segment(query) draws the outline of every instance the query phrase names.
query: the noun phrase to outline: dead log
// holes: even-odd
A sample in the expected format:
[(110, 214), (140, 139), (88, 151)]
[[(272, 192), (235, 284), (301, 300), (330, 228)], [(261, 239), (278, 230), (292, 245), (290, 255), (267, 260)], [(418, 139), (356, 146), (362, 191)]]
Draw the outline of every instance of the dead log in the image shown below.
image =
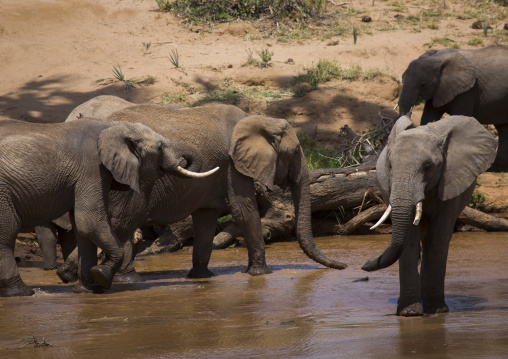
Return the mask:
[(341, 207), (346, 210), (361, 206), (366, 192), (371, 187), (376, 195), (381, 196), (380, 188), (378, 184), (375, 169), (371, 168), (360, 168), (350, 169), (323, 169), (310, 171), (311, 209), (312, 212), (335, 210)]
[(457, 220), (460, 223), (467, 224), (488, 231), (508, 231), (508, 220), (500, 218), (495, 217), (486, 213), (479, 211), (469, 207), (466, 207), (459, 216)]
[(377, 221), (383, 214), (387, 208), (385, 204), (378, 204), (360, 213), (344, 225), (337, 225), (335, 232), (338, 235), (346, 235), (350, 234), (364, 224), (370, 222)]

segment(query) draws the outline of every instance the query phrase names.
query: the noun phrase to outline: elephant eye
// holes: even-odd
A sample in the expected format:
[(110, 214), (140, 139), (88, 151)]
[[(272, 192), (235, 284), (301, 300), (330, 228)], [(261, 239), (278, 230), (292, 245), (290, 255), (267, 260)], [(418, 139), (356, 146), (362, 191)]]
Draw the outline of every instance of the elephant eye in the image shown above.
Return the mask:
[(430, 170), (432, 166), (433, 165), (429, 162), (425, 162), (423, 165), (422, 170), (423, 168), (423, 172), (426, 172)]

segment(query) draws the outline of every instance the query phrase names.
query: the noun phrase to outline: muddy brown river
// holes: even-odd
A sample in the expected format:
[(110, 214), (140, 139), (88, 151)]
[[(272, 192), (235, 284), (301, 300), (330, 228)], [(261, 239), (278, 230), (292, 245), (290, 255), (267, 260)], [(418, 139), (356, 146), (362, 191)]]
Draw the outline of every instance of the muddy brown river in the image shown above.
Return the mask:
[[(344, 271), (326, 269), (306, 258), (296, 243), (277, 243), (267, 246), (267, 259), (274, 274), (254, 278), (241, 272), (247, 261), (246, 248), (238, 248), (212, 252), (211, 267), (217, 276), (204, 280), (189, 280), (185, 275), (191, 264), (191, 252), (181, 252), (143, 258), (135, 264), (147, 282), (131, 285), (117, 285), (105, 294), (74, 294), (71, 286), (60, 283), (54, 272), (44, 272), (38, 267), (39, 263), (21, 267), (20, 272), (26, 283), (37, 289), (36, 296), (24, 298), (0, 298), (0, 357), (15, 358), (341, 358), (508, 358), (508, 278), (507, 269), (508, 233), (460, 233), (453, 236), (448, 265), (446, 292), (450, 313), (418, 318), (399, 318), (394, 315), (398, 293), (398, 266), (372, 273), (363, 272), (360, 268), (365, 261), (379, 255), (388, 243), (389, 236), (359, 236), (318, 238), (315, 242), (329, 255), (351, 265)], [(33, 336), (41, 344), (44, 340), (52, 346), (34, 347)]]

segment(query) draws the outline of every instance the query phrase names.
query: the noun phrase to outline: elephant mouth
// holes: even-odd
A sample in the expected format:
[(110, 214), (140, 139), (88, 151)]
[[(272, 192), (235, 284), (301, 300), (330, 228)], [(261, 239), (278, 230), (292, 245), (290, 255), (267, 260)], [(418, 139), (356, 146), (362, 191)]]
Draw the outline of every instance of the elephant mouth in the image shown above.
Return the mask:
[[(417, 203), (416, 208), (415, 219), (414, 217), (413, 225), (417, 226), (419, 223), (421, 219), (423, 210), (423, 205), (421, 201)], [(376, 228), (380, 225), (387, 219), (390, 214), (392, 210), (392, 206), (390, 205), (389, 204), (386, 210), (382, 216), (378, 221), (378, 222), (371, 227), (370, 226), (370, 230), (372, 230)]]

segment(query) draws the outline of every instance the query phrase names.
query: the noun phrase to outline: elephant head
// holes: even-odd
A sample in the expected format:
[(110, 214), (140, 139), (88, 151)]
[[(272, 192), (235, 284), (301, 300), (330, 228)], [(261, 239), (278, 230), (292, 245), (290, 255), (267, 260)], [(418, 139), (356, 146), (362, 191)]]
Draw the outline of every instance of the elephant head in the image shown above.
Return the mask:
[(404, 242), (412, 225), (418, 224), (424, 200), (448, 201), (459, 196), (473, 184), (477, 177), (491, 165), (495, 157), (496, 141), (473, 117), (453, 116), (415, 128), (408, 117), (403, 116), (396, 123), (378, 160), (376, 169), (378, 178), (384, 199), (392, 210), (392, 237), (389, 245), (382, 255), (375, 260), (369, 261), (361, 268), (367, 271), (372, 271), (388, 267), (398, 260), (404, 247)]
[(98, 146), (99, 156), (104, 166), (110, 171), (117, 182), (128, 185), (135, 191), (140, 192), (140, 179), (147, 180), (155, 179), (166, 173), (171, 173), (192, 178), (200, 178), (211, 174), (219, 168), (203, 173), (195, 173), (201, 168), (202, 164), (197, 155), (197, 151), (193, 146), (174, 141), (170, 141), (143, 124), (135, 123), (118, 122), (102, 131), (98, 140)]
[(432, 99), (434, 107), (438, 108), (444, 106), (460, 94), (465, 92), (473, 87), (477, 78), (476, 69), (473, 63), (460, 52), (454, 49), (445, 49), (440, 51), (432, 50), (427, 52), (411, 62), (402, 76), (402, 88), (398, 103), (399, 109), (399, 116), (406, 115), (410, 116), (411, 108), (421, 99), (428, 101)]
[(307, 164), (295, 132), (289, 123), (282, 119), (275, 119), (262, 116), (250, 116), (240, 120), (234, 129), (229, 153), (235, 167), (239, 172), (256, 180), (271, 188), (275, 185), (290, 188), (295, 208), (296, 233), (301, 248), (311, 259), (328, 267), (339, 269), (345, 269), (347, 265), (330, 259), (319, 250), (314, 242), (311, 227), (311, 214), (309, 176)]

